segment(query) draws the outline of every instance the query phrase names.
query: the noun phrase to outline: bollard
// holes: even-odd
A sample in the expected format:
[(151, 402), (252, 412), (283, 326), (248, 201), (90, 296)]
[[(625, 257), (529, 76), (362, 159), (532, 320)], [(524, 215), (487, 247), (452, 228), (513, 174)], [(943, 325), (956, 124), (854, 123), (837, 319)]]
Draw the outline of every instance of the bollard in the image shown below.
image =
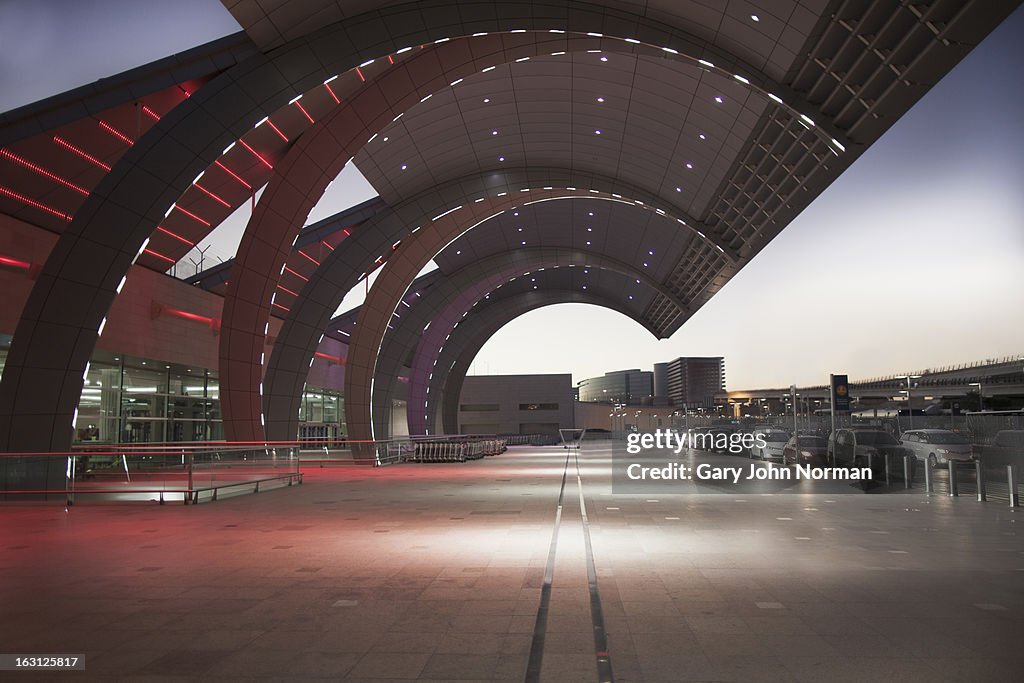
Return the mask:
[(1009, 504), (1012, 509), (1018, 506), (1018, 492), (1016, 471), (1014, 465), (1007, 465), (1007, 475), (1009, 499)]
[(884, 467), (885, 483), (888, 487), (891, 483), (891, 458), (889, 453), (882, 454)]
[(986, 495), (984, 473), (981, 460), (975, 460), (977, 500), (980, 502), (986, 501)]
[(958, 497), (959, 493), (958, 488), (956, 465), (956, 461), (951, 459), (947, 461), (949, 476), (949, 495), (952, 497)]
[(933, 493), (932, 468), (930, 463), (926, 460), (924, 465), (925, 479), (926, 493)]
[(912, 458), (915, 456), (908, 455), (904, 455), (904, 473), (905, 489), (912, 489), (913, 469), (913, 463)]

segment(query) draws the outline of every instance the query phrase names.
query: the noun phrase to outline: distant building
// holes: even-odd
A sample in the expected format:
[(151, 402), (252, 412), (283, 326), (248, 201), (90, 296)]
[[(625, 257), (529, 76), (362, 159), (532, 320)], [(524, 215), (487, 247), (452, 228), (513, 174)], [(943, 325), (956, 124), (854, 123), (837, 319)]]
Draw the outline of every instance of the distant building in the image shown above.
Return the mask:
[(655, 396), (659, 396), (662, 391), (674, 407), (681, 408), (713, 407), (715, 395), (725, 391), (724, 357), (680, 357), (668, 362), (655, 365)]
[(503, 375), (467, 376), (461, 392), (458, 418), (459, 432), (465, 434), (558, 434), (558, 429), (574, 428), (574, 407), (571, 374), (548, 374), (544, 375)]
[(649, 401), (652, 396), (653, 386), (653, 373), (649, 371), (642, 371), (638, 369), (625, 370), (609, 372), (602, 376), (582, 380), (577, 384), (578, 394), (578, 401), (586, 403), (595, 402), (619, 404), (638, 405)]

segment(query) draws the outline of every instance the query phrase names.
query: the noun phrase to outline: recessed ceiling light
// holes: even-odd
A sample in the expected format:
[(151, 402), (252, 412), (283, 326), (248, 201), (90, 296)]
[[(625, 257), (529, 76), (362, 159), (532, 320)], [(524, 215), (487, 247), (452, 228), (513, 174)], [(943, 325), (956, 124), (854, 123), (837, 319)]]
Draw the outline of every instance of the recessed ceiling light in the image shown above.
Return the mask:
[(505, 157), (503, 156), (501, 156), (498, 158), (499, 162), (503, 162), (505, 161)]
[(389, 141), (389, 136), (385, 136), (384, 138), (383, 136), (383, 141), (385, 142)]
[(517, 217), (519, 216), (519, 212), (514, 212), (513, 216)]
[(591, 241), (587, 241), (586, 244), (587, 246), (591, 246)]
[(523, 230), (524, 229), (520, 227), (518, 228), (517, 229), (518, 232), (522, 232)]
[(588, 212), (588, 216), (593, 217), (594, 215), (594, 213), (592, 212)]
[(496, 130), (492, 130), (491, 132), (492, 136), (494, 136), (498, 135), (498, 131)]
[(682, 192), (682, 188), (681, 187), (677, 187), (675, 188), (676, 192)]
[(706, 140), (706, 135), (703, 133), (699, 133), (698, 137), (702, 140)]
[(599, 61), (606, 62), (608, 61), (608, 57), (606, 56), (601, 56)]
[(633, 300), (633, 295), (629, 295), (629, 300)]
[(521, 244), (521, 245), (525, 246), (527, 244), (526, 241), (522, 241)]
[(587, 232), (592, 232), (592, 227), (587, 227)]
[(653, 250), (649, 250), (649, 255), (654, 255), (654, 251)]
[(687, 162), (686, 164), (686, 168), (689, 169), (693, 169), (693, 165), (691, 162)]
[(484, 98), (483, 101), (484, 103), (488, 103), (490, 102), (490, 98)]
[(587, 288), (587, 285), (583, 285), (582, 288), (584, 290), (588, 289)]
[(461, 250), (457, 250), (456, 253), (456, 255), (461, 255)]
[(723, 103), (723, 100), (721, 96), (715, 96), (714, 100), (718, 103)]
[(596, 102), (603, 103), (605, 102), (605, 98), (603, 97), (598, 97)]
[(402, 164), (401, 166), (401, 170), (403, 170), (403, 171), (407, 169), (407, 164)]
[(759, 15), (753, 15), (752, 13), (751, 18), (754, 22), (759, 22), (760, 20), (761, 19), (757, 16)]
[(646, 262), (644, 262), (643, 265), (644, 267), (648, 267), (648, 263)]
[(601, 129), (600, 131), (599, 129), (594, 131), (596, 135), (601, 135)]
[(642, 283), (641, 282), (640, 279), (637, 279), (636, 282), (638, 284)]

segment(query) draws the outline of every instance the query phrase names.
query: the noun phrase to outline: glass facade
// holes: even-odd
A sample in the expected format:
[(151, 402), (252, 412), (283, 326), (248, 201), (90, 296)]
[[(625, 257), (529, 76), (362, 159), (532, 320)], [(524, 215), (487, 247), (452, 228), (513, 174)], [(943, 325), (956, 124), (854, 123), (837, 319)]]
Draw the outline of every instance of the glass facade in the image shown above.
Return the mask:
[(653, 373), (649, 371), (642, 371), (638, 369), (610, 372), (602, 376), (583, 380), (578, 385), (578, 400), (582, 402), (601, 402), (615, 404), (639, 404), (652, 396), (653, 384)]
[[(224, 440), (217, 373), (207, 369), (99, 352), (89, 364), (75, 422), (74, 443), (151, 443), (214, 441)], [(300, 407), (300, 439), (333, 439), (344, 438), (344, 410), (341, 392), (310, 387), (305, 392)], [(0, 335), (0, 378), (3, 372), (11, 340), (10, 335)]]

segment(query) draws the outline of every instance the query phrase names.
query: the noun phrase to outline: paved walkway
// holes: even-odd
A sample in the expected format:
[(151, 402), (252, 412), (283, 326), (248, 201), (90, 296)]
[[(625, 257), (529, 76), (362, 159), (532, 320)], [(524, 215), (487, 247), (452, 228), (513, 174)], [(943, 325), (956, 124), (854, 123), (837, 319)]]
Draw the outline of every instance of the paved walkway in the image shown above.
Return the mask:
[[(503, 455), (463, 464), (412, 465), (375, 469), (310, 469), (303, 485), (194, 506), (145, 504), (80, 504), (68, 511), (52, 504), (0, 505), (0, 653), (86, 654), (86, 672), (63, 674), (67, 679), (180, 679), (525, 680), (532, 658), (543, 681), (597, 681), (598, 672), (581, 503), (574, 464), (566, 474), (566, 452), (559, 448), (514, 448)], [(1024, 549), (1016, 513), (1002, 503), (919, 495), (611, 495), (609, 449), (600, 443), (584, 447), (579, 469), (611, 667), (617, 681), (756, 680), (832, 681), (899, 680), (1017, 681), (1024, 675)], [(560, 490), (563, 502), (541, 658), (537, 651), (537, 620)], [(30, 674), (2, 674), (9, 680), (33, 680)]]

